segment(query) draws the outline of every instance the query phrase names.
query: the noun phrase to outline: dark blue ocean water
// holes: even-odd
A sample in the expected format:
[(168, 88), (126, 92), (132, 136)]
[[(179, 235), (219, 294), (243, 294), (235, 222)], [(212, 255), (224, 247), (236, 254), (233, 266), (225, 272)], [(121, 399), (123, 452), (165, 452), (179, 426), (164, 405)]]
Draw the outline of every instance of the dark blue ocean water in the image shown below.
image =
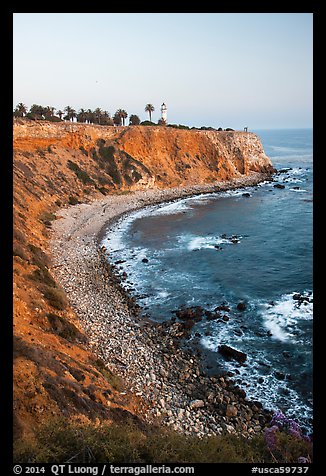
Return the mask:
[[(232, 372), (249, 397), (260, 400), (268, 408), (281, 410), (311, 427), (312, 407), (312, 321), (313, 315), (312, 292), (313, 287), (312, 276), (312, 129), (296, 130), (269, 130), (255, 131), (261, 139), (266, 153), (280, 172), (274, 176), (274, 182), (239, 190), (198, 196), (144, 209), (131, 214), (112, 228), (104, 242), (111, 254), (110, 260), (125, 260), (120, 269), (128, 274), (129, 285), (141, 304), (154, 320), (171, 319), (172, 311), (184, 306), (198, 305), (211, 310), (223, 303), (230, 307), (228, 322), (209, 321), (205, 318), (192, 329), (200, 335), (200, 345), (209, 352), (217, 366)], [(248, 354), (246, 364), (242, 366), (233, 361), (225, 361), (217, 351), (219, 344), (227, 344)], [(311, 301), (300, 302), (292, 297), (300, 293)], [(247, 303), (245, 311), (237, 311), (239, 301)], [(275, 183), (285, 185), (284, 189), (274, 188)], [(243, 196), (244, 192), (250, 193), (249, 197)]]

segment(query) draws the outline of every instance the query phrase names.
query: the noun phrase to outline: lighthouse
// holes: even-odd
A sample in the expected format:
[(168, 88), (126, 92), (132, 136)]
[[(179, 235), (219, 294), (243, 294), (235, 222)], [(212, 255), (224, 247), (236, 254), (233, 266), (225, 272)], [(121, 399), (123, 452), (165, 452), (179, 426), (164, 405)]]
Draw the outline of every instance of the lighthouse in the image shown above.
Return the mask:
[(167, 107), (164, 102), (161, 106), (161, 119), (167, 123)]

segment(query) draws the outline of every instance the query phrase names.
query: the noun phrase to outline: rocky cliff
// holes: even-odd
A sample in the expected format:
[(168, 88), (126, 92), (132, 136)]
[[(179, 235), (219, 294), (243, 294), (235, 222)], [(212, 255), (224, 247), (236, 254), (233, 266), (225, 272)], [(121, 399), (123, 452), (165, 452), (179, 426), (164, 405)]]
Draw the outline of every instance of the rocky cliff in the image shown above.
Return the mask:
[(80, 202), (86, 203), (112, 193), (124, 193), (138, 189), (171, 187), (179, 185), (205, 184), (249, 175), (253, 172), (272, 173), (273, 166), (265, 154), (259, 139), (255, 134), (239, 132), (193, 131), (156, 127), (107, 127), (78, 124), (37, 122), (17, 120), (14, 125), (14, 340), (14, 400), (15, 432), (16, 436), (32, 431), (34, 425), (53, 415), (61, 415), (114, 420), (138, 412), (138, 399), (124, 388), (124, 382), (119, 381), (89, 349), (87, 339), (63, 291), (53, 277), (48, 249), (52, 221), (60, 216), (60, 208)]
[(73, 151), (74, 157), (80, 161), (96, 185), (101, 180), (110, 189), (124, 188), (131, 189), (154, 186), (160, 188), (184, 184), (206, 183), (234, 178), (254, 172), (272, 172), (272, 165), (265, 153), (259, 139), (255, 134), (235, 131), (220, 131), (182, 130), (165, 127), (108, 127), (61, 123), (57, 124), (45, 123), (18, 123), (14, 130), (15, 150), (35, 152), (39, 150), (65, 156), (66, 152)]

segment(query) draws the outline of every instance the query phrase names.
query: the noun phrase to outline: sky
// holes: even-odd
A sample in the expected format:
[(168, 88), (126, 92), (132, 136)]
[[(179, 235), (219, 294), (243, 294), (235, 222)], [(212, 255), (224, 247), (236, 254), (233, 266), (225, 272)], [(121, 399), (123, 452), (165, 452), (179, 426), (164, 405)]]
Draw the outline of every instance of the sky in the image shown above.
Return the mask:
[(163, 102), (167, 105), (169, 123), (199, 127), (206, 126), (240, 129), (297, 128), (312, 127), (312, 93), (313, 13), (13, 13), (13, 105), (23, 102), (28, 108), (34, 103), (61, 109), (68, 105), (77, 110), (100, 107), (113, 115), (118, 108), (125, 109), (129, 115), (136, 114), (142, 121), (149, 118), (144, 110), (146, 103), (154, 104), (155, 110), (151, 119), (156, 122), (160, 117), (160, 107)]

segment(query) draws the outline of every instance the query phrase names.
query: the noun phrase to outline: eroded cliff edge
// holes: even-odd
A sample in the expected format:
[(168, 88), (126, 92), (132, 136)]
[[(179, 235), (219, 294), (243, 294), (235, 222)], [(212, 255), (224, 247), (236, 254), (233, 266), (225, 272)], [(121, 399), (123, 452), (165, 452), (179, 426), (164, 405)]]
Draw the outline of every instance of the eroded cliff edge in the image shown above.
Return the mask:
[(139, 399), (124, 388), (124, 382), (116, 378), (90, 350), (86, 336), (69, 303), (69, 299), (54, 277), (48, 246), (53, 221), (59, 216), (62, 208), (79, 202), (88, 203), (112, 194), (119, 194), (137, 190), (208, 184), (249, 176), (253, 173), (269, 174), (273, 172), (272, 164), (264, 152), (258, 137), (252, 133), (205, 131), (190, 131), (156, 127), (122, 127), (118, 128), (64, 123), (30, 122), (18, 119), (14, 126), (14, 332), (15, 336), (14, 371), (14, 410), (16, 435), (31, 431), (36, 423), (45, 420), (51, 415), (80, 416), (91, 419), (97, 418), (111, 420), (122, 418), (127, 414), (140, 415)]

